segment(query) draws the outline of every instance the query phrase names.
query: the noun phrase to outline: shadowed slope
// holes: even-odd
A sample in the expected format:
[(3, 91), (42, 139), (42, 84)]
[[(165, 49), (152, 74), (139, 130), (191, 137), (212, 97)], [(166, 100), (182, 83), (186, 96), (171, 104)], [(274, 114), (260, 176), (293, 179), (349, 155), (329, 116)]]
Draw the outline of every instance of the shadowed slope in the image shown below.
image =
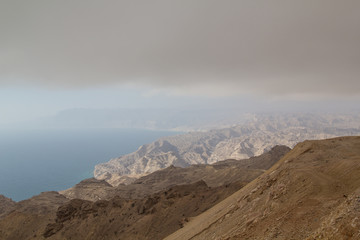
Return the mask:
[(234, 183), (226, 187), (209, 188), (203, 180), (192, 184), (175, 186), (165, 191), (157, 193), (142, 199), (125, 199), (118, 197), (107, 200), (93, 202), (77, 199), (72, 200), (68, 203), (60, 207), (57, 213), (56, 221), (49, 223), (44, 231), (43, 236), (50, 240), (64, 239), (92, 239), (96, 240), (121, 239), (161, 239), (180, 228), (191, 218), (203, 212), (243, 186), (241, 183)]
[(55, 221), (57, 208), (69, 200), (63, 196), (56, 192), (44, 192), (40, 194), (29, 199), (18, 202), (14, 205), (11, 212), (2, 219), (0, 219), (0, 240), (16, 240), (23, 239), (21, 240), (34, 239), (42, 239), (42, 232), (44, 228), (45, 228), (49, 221)]

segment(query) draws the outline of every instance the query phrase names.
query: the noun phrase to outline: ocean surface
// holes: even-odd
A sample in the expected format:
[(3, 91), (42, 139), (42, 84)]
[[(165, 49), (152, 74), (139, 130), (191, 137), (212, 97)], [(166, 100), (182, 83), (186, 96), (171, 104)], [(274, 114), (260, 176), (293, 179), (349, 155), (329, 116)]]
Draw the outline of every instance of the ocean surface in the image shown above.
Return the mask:
[(178, 132), (125, 129), (83, 129), (81, 130), (32, 130), (0, 131), (0, 193), (17, 201), (25, 199), (44, 191), (57, 191), (69, 188), (84, 179), (92, 177), (94, 166), (99, 163), (105, 162), (113, 158), (136, 151), (138, 147), (144, 144), (149, 143), (161, 137), (178, 134)]

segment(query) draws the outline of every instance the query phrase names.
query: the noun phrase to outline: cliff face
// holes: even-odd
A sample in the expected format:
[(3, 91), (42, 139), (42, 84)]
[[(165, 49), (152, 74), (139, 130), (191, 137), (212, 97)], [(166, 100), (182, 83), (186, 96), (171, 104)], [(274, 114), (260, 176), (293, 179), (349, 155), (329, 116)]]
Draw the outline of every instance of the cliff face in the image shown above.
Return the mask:
[(121, 183), (130, 183), (129, 179), (135, 179), (139, 177), (172, 165), (180, 167), (185, 167), (194, 164), (202, 164), (213, 163), (226, 159), (243, 159), (259, 155), (268, 150), (275, 145), (284, 145), (292, 147), (297, 143), (306, 139), (322, 139), (345, 135), (355, 135), (360, 134), (359, 119), (352, 116), (334, 115), (312, 115), (308, 114), (304, 115), (295, 114), (293, 115), (255, 115), (249, 118), (247, 123), (229, 128), (209, 131), (210, 132), (196, 132), (163, 138), (150, 144), (141, 146), (136, 152), (123, 156), (95, 166), (94, 177), (100, 180), (105, 180), (115, 186)]
[(360, 231), (360, 137), (343, 137), (319, 141), (306, 141), (297, 145), (294, 149), (265, 173), (255, 180), (217, 205), (195, 218), (178, 231), (165, 239), (273, 239), (360, 239)]

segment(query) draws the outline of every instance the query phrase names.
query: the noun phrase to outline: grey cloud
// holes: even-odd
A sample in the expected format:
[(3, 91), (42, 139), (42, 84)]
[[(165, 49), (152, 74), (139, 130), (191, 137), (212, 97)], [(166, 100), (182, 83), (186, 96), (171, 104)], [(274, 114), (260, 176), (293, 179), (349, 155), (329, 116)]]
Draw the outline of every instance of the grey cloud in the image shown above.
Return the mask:
[(244, 1), (231, 0), (223, 1), (208, 0), (150, 1), (94, 1), (90, 0), (68, 1), (22, 1), (10, 0), (1, 2), (0, 13), (0, 85), (24, 84), (66, 88), (87, 87), (116, 84), (142, 84), (174, 91), (219, 95), (246, 93), (276, 95), (291, 94), (336, 95), (360, 95), (360, 90), (360, 11), (360, 1), (311, 0), (297, 1), (293, 0), (259, 1), (248, 0)]

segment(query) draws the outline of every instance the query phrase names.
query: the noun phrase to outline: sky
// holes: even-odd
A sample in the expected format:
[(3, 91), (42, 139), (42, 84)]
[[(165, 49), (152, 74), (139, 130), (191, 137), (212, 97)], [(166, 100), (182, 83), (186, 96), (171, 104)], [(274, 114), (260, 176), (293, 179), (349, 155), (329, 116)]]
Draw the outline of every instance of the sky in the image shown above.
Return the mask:
[(243, 107), (247, 110), (261, 111), (298, 109), (360, 110), (360, 1), (356, 0), (272, 0), (223, 0), (155, 0), (151, 1), (79, 0), (75, 1), (45, 0), (0, 0), (0, 126), (9, 126), (15, 122), (25, 122), (56, 114), (67, 109), (82, 108), (93, 109), (142, 108), (200, 108)]

